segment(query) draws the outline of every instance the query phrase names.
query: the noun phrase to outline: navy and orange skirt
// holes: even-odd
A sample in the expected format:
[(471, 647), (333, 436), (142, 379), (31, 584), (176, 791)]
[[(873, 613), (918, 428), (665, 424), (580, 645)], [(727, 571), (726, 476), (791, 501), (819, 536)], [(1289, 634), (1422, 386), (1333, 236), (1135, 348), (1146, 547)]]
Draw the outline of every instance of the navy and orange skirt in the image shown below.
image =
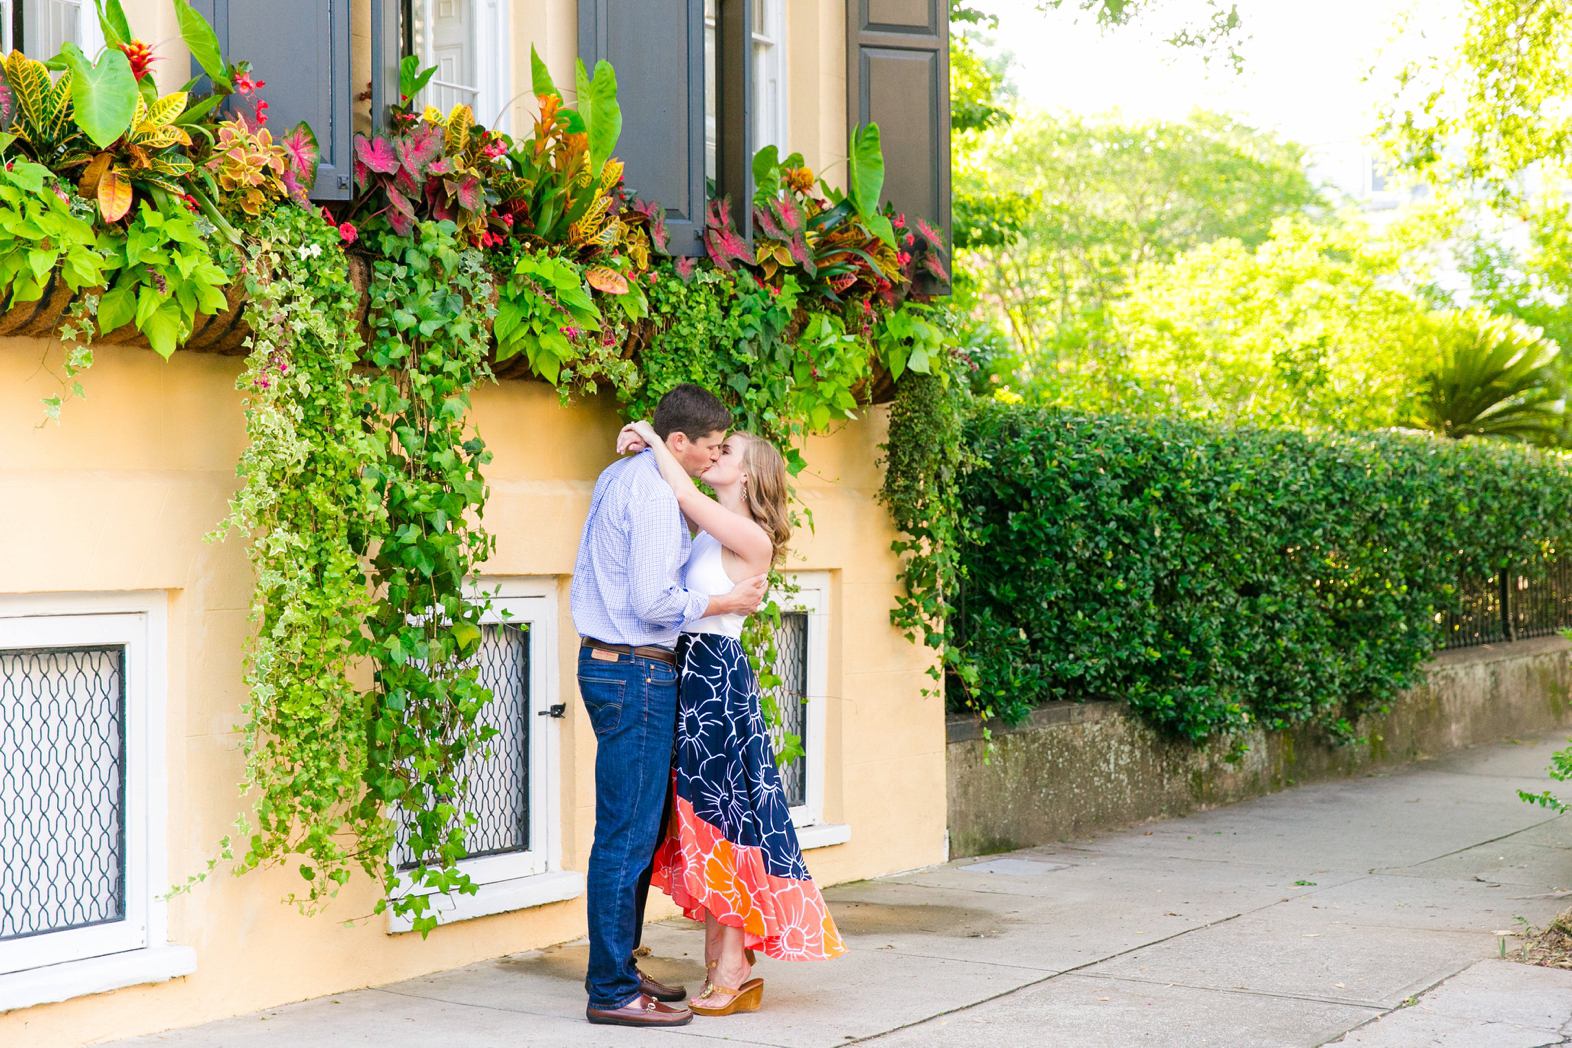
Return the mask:
[(722, 924), (743, 928), (747, 947), (781, 960), (825, 960), (846, 950), (821, 895), (807, 871), (791, 820), (759, 703), (758, 681), (738, 640), (721, 634), (683, 634), (679, 643), (680, 691), (671, 818), (655, 859), (651, 883), (671, 896), (689, 918), (701, 921), (711, 914)]

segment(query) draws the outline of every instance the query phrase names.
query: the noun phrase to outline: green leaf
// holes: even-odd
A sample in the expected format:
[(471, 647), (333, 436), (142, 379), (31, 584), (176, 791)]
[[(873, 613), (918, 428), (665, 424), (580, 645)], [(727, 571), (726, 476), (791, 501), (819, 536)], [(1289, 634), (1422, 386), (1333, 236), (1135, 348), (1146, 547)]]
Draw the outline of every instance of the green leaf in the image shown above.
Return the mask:
[(130, 43), (134, 38), (119, 0), (95, 0), (102, 33), (108, 45), (112, 47)]
[(860, 216), (866, 221), (878, 213), (885, 173), (878, 124), (872, 123), (856, 130), (852, 137), (848, 168), (849, 176), (849, 194)]
[(215, 86), (221, 83), (227, 86), (226, 68), (218, 38), (209, 23), (185, 0), (172, 0), (180, 33), (192, 57), (214, 82)]
[(400, 61), (400, 93), (406, 98), (412, 100), (422, 91), (436, 72), (438, 67), (434, 66), (421, 70), (419, 66), (419, 58), (414, 55), (407, 55)]
[(167, 360), (176, 349), (183, 334), (183, 327), (180, 308), (176, 302), (166, 301), (156, 307), (140, 328), (148, 337), (153, 349)]
[(561, 95), (554, 83), (547, 67), (532, 43), (531, 50), (532, 91), (537, 97), (543, 95), (548, 96), (561, 100)]
[(755, 206), (762, 206), (779, 195), (780, 187), (779, 171), (780, 165), (777, 146), (771, 144), (765, 146), (756, 153), (752, 162), (752, 175), (756, 187), (753, 199)]
[[(606, 160), (613, 155), (622, 127), (622, 117), (617, 96), (617, 83), (614, 70), (609, 62), (602, 60), (596, 63), (588, 101), (589, 116), (588, 122), (591, 171), (597, 178)], [(579, 106), (582, 110), (586, 104), (581, 97)], [(577, 67), (582, 71), (583, 65), (581, 60)]]
[(100, 149), (106, 149), (129, 130), (138, 98), (138, 89), (127, 56), (119, 50), (106, 50), (97, 64), (92, 63), (77, 45), (68, 41), (62, 47), (61, 55), (71, 71), (72, 119)]
[(132, 282), (116, 287), (105, 293), (100, 301), (97, 317), (100, 332), (107, 334), (131, 321), (136, 311), (136, 285)]

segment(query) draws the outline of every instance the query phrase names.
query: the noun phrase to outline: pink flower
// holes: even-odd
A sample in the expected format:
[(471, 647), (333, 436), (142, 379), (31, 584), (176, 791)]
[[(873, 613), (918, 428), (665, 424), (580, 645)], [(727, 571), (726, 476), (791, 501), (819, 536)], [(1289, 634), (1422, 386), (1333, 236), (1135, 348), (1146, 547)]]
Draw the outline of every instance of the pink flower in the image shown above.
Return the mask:
[(906, 224), (906, 218), (903, 213), (892, 220), (892, 225), (898, 229), (905, 228)]
[(347, 221), (336, 227), (344, 244), (353, 244), (358, 238), (358, 231), (354, 225)]
[(236, 92), (242, 95), (251, 95), (258, 89), (265, 85), (266, 81), (255, 80), (248, 73), (236, 76), (232, 82)]
[(771, 297), (778, 297), (781, 293), (781, 289), (777, 287), (772, 286), (768, 289)]
[(907, 265), (911, 260), (911, 256), (908, 252), (902, 251), (897, 253), (896, 258), (898, 265), (903, 266)]
[(915, 237), (912, 233), (907, 233), (904, 238), (904, 243), (907, 247), (914, 245)]

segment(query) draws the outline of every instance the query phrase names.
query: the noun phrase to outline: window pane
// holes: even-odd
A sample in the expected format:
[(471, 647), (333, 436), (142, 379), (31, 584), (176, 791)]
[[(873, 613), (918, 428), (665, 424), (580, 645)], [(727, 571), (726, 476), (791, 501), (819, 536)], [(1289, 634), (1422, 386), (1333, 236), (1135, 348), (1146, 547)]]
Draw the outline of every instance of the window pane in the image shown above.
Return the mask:
[[(479, 822), (465, 830), (468, 858), (529, 850), (529, 637), (528, 627), (509, 624), (484, 624), (478, 659), (478, 682), (492, 691), (492, 699), (480, 711), (477, 723), (494, 728), (498, 733), (487, 742), (485, 752), (471, 754), (466, 762), (467, 800), (462, 809), (475, 813)], [(408, 817), (399, 813), (395, 862), (400, 869), (413, 868), (416, 857), (408, 846)]]
[[(780, 726), (771, 730), (772, 740), (778, 751), (785, 734), (795, 735), (806, 748), (807, 716), (808, 618), (805, 612), (789, 612), (781, 614), (781, 624), (776, 633), (777, 658), (774, 669), (775, 675), (781, 678), (781, 683), (770, 690), (780, 715)], [(806, 781), (807, 759), (806, 754), (778, 767), (788, 806), (799, 806), (806, 803)]]
[(124, 647), (0, 650), (0, 940), (123, 920), (125, 915), (125, 737)]
[(718, 0), (705, 0), (704, 11), (705, 166), (705, 173), (708, 185), (706, 197), (713, 196), (718, 167), (717, 160), (718, 126), (717, 41)]
[(474, 105), (478, 98), (478, 85), (475, 0), (415, 0), (412, 4), (410, 32), (415, 52), (423, 56), (423, 64), (436, 66), (437, 72), (423, 93), (423, 102), (434, 106), (446, 113), (456, 104)]
[(20, 36), (24, 52), (37, 60), (46, 60), (55, 56), (65, 42), (81, 43), (80, 21), (82, 10), (79, 0), (23, 0), (20, 9), (21, 16)]

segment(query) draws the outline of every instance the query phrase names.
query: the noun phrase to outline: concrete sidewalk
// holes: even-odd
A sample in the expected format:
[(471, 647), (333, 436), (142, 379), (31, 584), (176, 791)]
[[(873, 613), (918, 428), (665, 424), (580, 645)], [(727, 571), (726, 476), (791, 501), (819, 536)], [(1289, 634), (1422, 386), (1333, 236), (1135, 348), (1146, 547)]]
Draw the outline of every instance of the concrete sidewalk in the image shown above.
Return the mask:
[[(1516, 789), (1544, 790), (1549, 753), (1565, 741), (1559, 737), (1475, 749), (1386, 775), (1293, 789), (1264, 799), (1104, 836), (838, 887), (826, 892), (851, 951), (827, 964), (760, 963), (766, 986), (763, 1010), (660, 1033), (595, 1027), (583, 1021), (583, 942), (160, 1035), (114, 1042), (124, 1048), (416, 1048), (545, 1048), (691, 1042), (818, 1048), (866, 1041), (879, 1046), (990, 1046), (1283, 1048), (1337, 1043), (1375, 1048), (1525, 1048), (1572, 1043), (1572, 973), (1495, 960), (1525, 921), (1540, 926), (1572, 902), (1572, 822), (1518, 801)], [(680, 919), (650, 928), (648, 972), (696, 990), (702, 978), (702, 935)]]

